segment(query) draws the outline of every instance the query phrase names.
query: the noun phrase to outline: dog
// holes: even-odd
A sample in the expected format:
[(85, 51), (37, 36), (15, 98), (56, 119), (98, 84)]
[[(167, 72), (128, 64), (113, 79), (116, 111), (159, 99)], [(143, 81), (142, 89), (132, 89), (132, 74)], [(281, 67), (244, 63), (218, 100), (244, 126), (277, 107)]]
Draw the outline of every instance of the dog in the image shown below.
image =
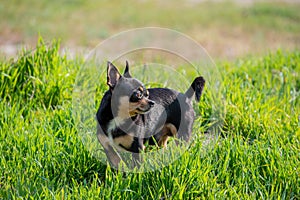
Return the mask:
[(96, 115), (97, 122), (97, 138), (102, 145), (109, 162), (115, 168), (117, 169), (122, 159), (118, 152), (124, 150), (132, 153), (132, 157), (135, 163), (140, 163), (140, 157), (139, 153), (145, 149), (145, 144), (154, 145), (161, 147), (166, 147), (169, 137), (175, 137), (179, 140), (188, 142), (190, 138), (195, 117), (195, 113), (192, 106), (192, 100), (194, 95), (197, 102), (199, 101), (205, 84), (204, 78), (200, 76), (195, 79), (185, 93), (181, 93), (171, 89), (165, 88), (152, 88), (146, 89), (142, 82), (132, 77), (129, 71), (129, 65), (127, 61), (123, 77), (117, 69), (111, 62), (107, 62), (107, 84), (110, 88), (104, 95), (102, 99)]

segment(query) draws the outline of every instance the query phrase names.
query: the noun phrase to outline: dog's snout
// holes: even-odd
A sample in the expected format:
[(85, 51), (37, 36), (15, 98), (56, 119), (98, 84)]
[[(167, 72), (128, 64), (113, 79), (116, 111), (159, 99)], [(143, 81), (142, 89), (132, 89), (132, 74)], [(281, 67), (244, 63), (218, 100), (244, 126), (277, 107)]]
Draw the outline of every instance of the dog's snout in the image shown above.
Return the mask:
[(149, 100), (149, 102), (148, 102), (150, 107), (153, 107), (155, 103), (154, 101)]

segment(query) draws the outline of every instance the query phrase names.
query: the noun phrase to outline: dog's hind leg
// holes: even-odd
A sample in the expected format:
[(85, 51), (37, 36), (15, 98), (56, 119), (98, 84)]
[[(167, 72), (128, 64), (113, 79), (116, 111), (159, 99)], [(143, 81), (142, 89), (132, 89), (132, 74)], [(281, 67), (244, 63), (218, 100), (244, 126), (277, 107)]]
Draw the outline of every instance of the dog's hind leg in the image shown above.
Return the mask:
[(166, 148), (165, 147), (167, 146), (167, 142), (169, 137), (175, 137), (177, 134), (177, 130), (175, 126), (173, 124), (169, 123), (167, 124), (165, 124), (162, 130), (162, 134), (158, 142), (158, 146)]

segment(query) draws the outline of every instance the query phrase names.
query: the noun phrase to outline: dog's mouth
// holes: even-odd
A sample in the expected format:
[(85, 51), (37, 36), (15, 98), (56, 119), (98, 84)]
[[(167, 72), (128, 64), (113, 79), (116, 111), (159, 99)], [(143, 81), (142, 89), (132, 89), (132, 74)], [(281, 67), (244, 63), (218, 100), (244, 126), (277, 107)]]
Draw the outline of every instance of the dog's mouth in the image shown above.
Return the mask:
[(134, 113), (139, 114), (144, 114), (150, 111), (153, 106), (154, 106), (154, 102), (150, 101), (152, 102), (150, 102), (146, 105), (141, 106), (136, 108)]
[(147, 99), (143, 99), (143, 101), (137, 102), (136, 105), (134, 105), (135, 103), (132, 104), (134, 108), (134, 109), (130, 111), (130, 116), (133, 116), (139, 114), (145, 114), (150, 111), (153, 106), (154, 108), (155, 102)]
[(149, 106), (148, 108), (144, 109), (138, 108), (136, 109), (137, 113), (142, 114), (144, 114), (150, 111), (151, 107)]
[(149, 112), (151, 108), (143, 109), (137, 108), (134, 110), (129, 112), (131, 117), (135, 116), (139, 114), (145, 114)]

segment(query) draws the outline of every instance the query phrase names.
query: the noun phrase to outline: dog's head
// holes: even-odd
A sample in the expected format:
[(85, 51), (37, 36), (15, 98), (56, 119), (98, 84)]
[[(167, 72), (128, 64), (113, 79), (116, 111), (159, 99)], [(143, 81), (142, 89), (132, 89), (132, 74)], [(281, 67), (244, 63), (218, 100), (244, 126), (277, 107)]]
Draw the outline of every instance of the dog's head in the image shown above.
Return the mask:
[(129, 66), (127, 61), (126, 66), (125, 72), (123, 76), (119, 73), (118, 69), (109, 61), (107, 64), (107, 83), (109, 87), (112, 94), (112, 108), (115, 113), (119, 117), (124, 118), (128, 117), (132, 117), (138, 114), (144, 114), (148, 112), (154, 105), (154, 101), (149, 99), (149, 94), (148, 90), (144, 87), (143, 83), (136, 79), (131, 77), (129, 70)]

